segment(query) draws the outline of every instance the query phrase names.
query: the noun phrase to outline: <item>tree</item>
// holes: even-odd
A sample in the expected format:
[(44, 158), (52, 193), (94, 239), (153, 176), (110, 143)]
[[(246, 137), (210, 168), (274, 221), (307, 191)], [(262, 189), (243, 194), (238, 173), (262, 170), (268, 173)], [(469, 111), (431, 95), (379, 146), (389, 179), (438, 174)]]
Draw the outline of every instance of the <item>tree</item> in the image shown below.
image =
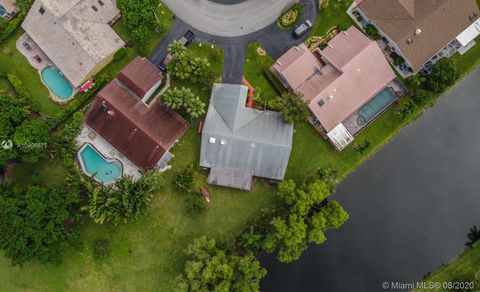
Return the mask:
[(9, 145), (7, 145), (13, 142), (13, 136), (17, 127), (21, 125), (24, 121), (28, 120), (30, 112), (27, 108), (23, 106), (20, 100), (4, 94), (0, 94), (0, 143), (7, 143), (0, 146), (0, 166), (17, 157), (18, 153), (16, 148)]
[(148, 213), (151, 200), (153, 197), (154, 193), (162, 189), (164, 182), (161, 172), (148, 172), (135, 182), (131, 177), (124, 177), (116, 181), (114, 186), (98, 186), (93, 183), (91, 179), (83, 179), (84, 186), (90, 197), (89, 205), (83, 208), (88, 211), (90, 216), (96, 223), (103, 224), (111, 221), (115, 226), (122, 222), (126, 222), (138, 219), (139, 217)]
[(190, 193), (194, 192), (196, 188), (195, 183), (195, 172), (193, 168), (193, 165), (191, 165), (187, 167), (178, 171), (176, 176), (174, 177), (173, 182), (178, 191), (183, 192)]
[[(319, 171), (316, 176), (316, 179), (298, 186), (291, 180), (286, 180), (279, 184), (279, 190), (278, 194), (282, 202), (285, 206), (286, 212), (281, 216), (275, 217), (270, 223), (270, 229), (267, 233), (262, 242), (262, 248), (268, 252), (272, 252), (278, 248), (278, 260), (282, 262), (290, 262), (299, 258), (310, 242), (320, 244), (326, 241), (325, 232), (331, 229), (338, 228), (348, 219), (348, 215), (337, 201), (326, 202), (326, 199), (331, 192), (333, 183), (337, 180), (332, 179), (333, 174), (329, 171)], [(320, 176), (328, 179), (332, 184), (328, 184), (323, 180), (319, 179)]]
[(201, 99), (192, 92), (191, 89), (183, 87), (181, 88), (174, 87), (174, 88), (167, 90), (163, 97), (163, 101), (166, 106), (173, 109), (182, 109), (186, 111), (189, 116), (193, 118), (197, 118), (205, 113), (205, 103), (202, 102)]
[(379, 34), (378, 30), (375, 26), (371, 24), (366, 24), (364, 28), (365, 29), (365, 33), (371, 38), (375, 40), (377, 40), (381, 38), (380, 34)]
[(122, 13), (123, 20), (131, 32), (133, 37), (139, 42), (141, 53), (144, 56), (147, 52), (147, 44), (155, 25), (156, 19), (154, 13), (157, 4), (157, 0), (118, 0), (117, 4)]
[(465, 245), (469, 247), (472, 247), (476, 241), (480, 240), (480, 230), (478, 230), (477, 226), (473, 226), (472, 228), (471, 226), (469, 233), (468, 232), (467, 237), (469, 240)]
[(274, 99), (269, 102), (269, 106), (275, 110), (279, 111), (283, 114), (283, 118), (285, 122), (289, 123), (302, 122), (308, 119), (310, 112), (307, 103), (303, 99), (303, 95), (299, 93), (292, 93), (288, 92), (290, 93), (285, 93), (281, 96)]
[(55, 144), (55, 147), (59, 152), (63, 159), (71, 159), (75, 156), (75, 152), (77, 149), (77, 144), (75, 139), (80, 133), (83, 123), (83, 116), (82, 112), (77, 112), (73, 114), (72, 121), (65, 125), (64, 129), (60, 132), (59, 136)]
[(184, 57), (187, 53), (187, 49), (180, 41), (176, 40), (169, 45), (167, 51), (171, 54), (173, 58), (179, 58)]
[(18, 148), (19, 155), (24, 162), (34, 163), (39, 161), (47, 152), (47, 144), (50, 138), (50, 131), (48, 126), (43, 120), (38, 119), (31, 121), (25, 121), (17, 128), (13, 137), (13, 141)]
[(11, 259), (13, 265), (20, 265), (29, 260), (36, 259), (43, 263), (60, 263), (62, 253), (66, 246), (78, 243), (79, 235), (77, 227), (77, 223), (80, 219), (78, 215), (79, 201), (77, 193), (73, 192), (68, 188), (56, 186), (47, 189), (35, 186), (31, 186), (25, 190), (17, 188), (0, 188), (0, 234), (0, 246), (4, 251), (6, 256)]
[(266, 275), (266, 271), (260, 264), (253, 254), (249, 253), (243, 256), (231, 255), (217, 247), (214, 239), (209, 240), (205, 237), (196, 238), (187, 248), (186, 253), (189, 258), (186, 263), (184, 269), (184, 274), (178, 276), (175, 280), (175, 291), (259, 291), (259, 284), (261, 279)]
[(450, 86), (453, 85), (459, 76), (454, 63), (449, 58), (443, 58), (437, 62), (434, 67), (432, 71), (428, 76), (426, 82), (429, 89), (436, 93), (440, 93)]

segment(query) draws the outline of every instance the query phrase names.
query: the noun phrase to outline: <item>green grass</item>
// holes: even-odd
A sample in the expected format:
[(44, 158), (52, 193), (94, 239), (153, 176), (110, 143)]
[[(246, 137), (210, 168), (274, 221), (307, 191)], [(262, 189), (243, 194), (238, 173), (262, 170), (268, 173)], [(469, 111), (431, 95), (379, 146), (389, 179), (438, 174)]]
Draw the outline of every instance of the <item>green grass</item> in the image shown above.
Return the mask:
[(354, 1), (352, 0), (339, 1), (335, 0), (326, 0), (320, 9), (317, 20), (312, 29), (309, 36), (322, 36), (326, 34), (329, 30), (331, 28), (335, 26), (348, 27), (354, 25), (354, 21), (350, 18), (346, 12), (352, 3)]
[[(476, 243), (473, 248), (466, 251), (460, 255), (458, 259), (442, 267), (435, 271), (422, 281), (427, 282), (442, 283), (460, 281), (464, 281), (465, 277), (467, 277), (480, 271), (480, 244)], [(427, 291), (444, 291), (442, 289), (433, 290), (431, 289)], [(423, 290), (414, 290), (417, 291), (425, 291)], [(474, 287), (477, 289), (480, 287)]]
[[(186, 210), (186, 195), (176, 192), (169, 183), (163, 193), (155, 198), (150, 214), (136, 222), (115, 227), (97, 225), (88, 220), (82, 231), (85, 241), (82, 250), (68, 250), (65, 254), (64, 261), (60, 266), (42, 265), (35, 262), (26, 264), (23, 268), (12, 268), (6, 257), (0, 256), (0, 280), (4, 291), (141, 291), (171, 291), (171, 279), (181, 272), (185, 261), (184, 250), (191, 240), (200, 235), (205, 235), (227, 244), (243, 229), (250, 220), (259, 216), (264, 208), (276, 205), (275, 189), (258, 182), (256, 187), (250, 194), (219, 187), (209, 186), (212, 193), (212, 209), (201, 215), (191, 215)], [(373, 146), (362, 155), (352, 150), (352, 146), (339, 153), (307, 123), (296, 125), (293, 149), (286, 176), (299, 181), (318, 167), (332, 166), (344, 177), (388, 141), (406, 124), (421, 113), (421, 107), (410, 117), (402, 120), (394, 112), (409, 99), (405, 98), (400, 104), (390, 109), (358, 136), (356, 141), (371, 140)], [(248, 47), (245, 74), (247, 79), (257, 88), (257, 92), (267, 100), (276, 96), (276, 92), (263, 73), (274, 61), (268, 56), (258, 56), (255, 44)], [(173, 162), (173, 169), (166, 173), (166, 181), (170, 182), (177, 170), (190, 164), (198, 165), (200, 144), (197, 120), (172, 151), (176, 156)], [(8, 179), (25, 185), (32, 181), (30, 170), (42, 177), (36, 179), (52, 183), (61, 182), (65, 170), (60, 167), (61, 161), (50, 160), (31, 166), (22, 164), (9, 173)], [(328, 5), (322, 9), (312, 34), (323, 35), (334, 25), (352, 22), (345, 13), (351, 1), (341, 2), (330, 0)], [(223, 57), (221, 53), (212, 53), (210, 46), (193, 43), (189, 48), (195, 55), (209, 58), (216, 73), (220, 77)], [(97, 238), (107, 238), (112, 246), (112, 253), (106, 260), (94, 261), (91, 255), (90, 246)], [(134, 48), (127, 50), (127, 56), (120, 62), (110, 64), (104, 71), (113, 76), (138, 53)], [(172, 86), (190, 86), (203, 100), (208, 101), (210, 89), (173, 79)], [(469, 62), (462, 58), (455, 62), (464, 62), (463, 71), (480, 61), (480, 50), (472, 50)], [(121, 21), (114, 28), (128, 41), (130, 35)]]
[[(20, 28), (8, 38), (0, 44), (0, 69), (1, 69), (9, 73), (15, 74), (22, 82), (27, 91), (28, 91), (34, 100), (34, 103), (38, 105), (41, 112), (47, 115), (52, 115), (60, 110), (60, 106), (50, 98), (48, 90), (41, 81), (39, 73), (30, 65), (28, 61), (16, 48), (16, 40), (25, 32)], [(0, 91), (11, 91), (11, 90), (4, 79), (0, 84)]]

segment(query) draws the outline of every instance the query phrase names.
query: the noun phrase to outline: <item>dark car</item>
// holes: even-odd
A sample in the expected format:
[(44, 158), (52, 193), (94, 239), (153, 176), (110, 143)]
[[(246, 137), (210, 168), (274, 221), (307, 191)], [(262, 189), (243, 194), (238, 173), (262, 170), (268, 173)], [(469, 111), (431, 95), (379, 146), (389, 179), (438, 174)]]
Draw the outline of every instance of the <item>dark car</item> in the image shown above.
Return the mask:
[(313, 25), (312, 24), (309, 20), (306, 20), (306, 21), (296, 28), (292, 33), (295, 38), (299, 38), (303, 35), (310, 30)]
[(195, 38), (195, 34), (192, 31), (188, 30), (182, 37), (179, 41), (186, 47), (188, 47)]
[(169, 52), (164, 58), (160, 64), (159, 67), (160, 70), (165, 71), (167, 70), (167, 66), (169, 62), (173, 59), (173, 57)]

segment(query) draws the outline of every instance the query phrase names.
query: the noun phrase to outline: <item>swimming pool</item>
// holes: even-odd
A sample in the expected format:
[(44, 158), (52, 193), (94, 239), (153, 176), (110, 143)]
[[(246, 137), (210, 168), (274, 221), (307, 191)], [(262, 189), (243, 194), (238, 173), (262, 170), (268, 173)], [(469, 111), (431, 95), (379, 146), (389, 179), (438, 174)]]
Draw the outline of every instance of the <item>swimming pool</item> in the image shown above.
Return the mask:
[(89, 144), (85, 144), (79, 151), (78, 156), (81, 166), (85, 174), (89, 176), (93, 176), (97, 181), (102, 182), (106, 184), (113, 183), (122, 176), (122, 166), (120, 162), (116, 160), (108, 160), (101, 155), (94, 147)]
[(357, 112), (359, 116), (357, 120), (357, 124), (361, 126), (369, 122), (374, 118), (389, 105), (394, 101), (397, 97), (393, 89), (389, 87), (386, 87), (378, 94), (371, 100), (360, 109)]
[(63, 75), (58, 69), (52, 66), (50, 66), (42, 70), (41, 74), (43, 82), (47, 85), (51, 92), (59, 98), (63, 100), (67, 100), (72, 96), (73, 92), (73, 87), (71, 84)]
[(6, 10), (0, 3), (0, 17), (2, 17), (6, 15)]

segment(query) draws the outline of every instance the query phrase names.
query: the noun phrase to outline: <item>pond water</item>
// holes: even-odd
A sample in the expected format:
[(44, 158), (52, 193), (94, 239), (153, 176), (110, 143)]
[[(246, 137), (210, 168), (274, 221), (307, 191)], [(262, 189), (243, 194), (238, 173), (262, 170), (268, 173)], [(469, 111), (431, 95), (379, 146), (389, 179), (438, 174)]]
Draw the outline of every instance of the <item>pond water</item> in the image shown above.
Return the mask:
[(407, 127), (389, 144), (342, 182), (334, 196), (350, 214), (350, 219), (341, 229), (327, 233), (327, 242), (323, 245), (312, 245), (297, 262), (290, 264), (280, 264), (271, 256), (264, 257), (261, 262), (267, 267), (269, 274), (262, 284), (262, 291), (384, 291), (380, 284), (385, 281), (407, 282), (421, 280), (422, 276), (440, 265), (457, 257), (463, 250), (469, 228), (474, 225), (480, 225), (480, 84), (480, 68), (478, 68), (437, 101), (433, 108), (428, 109), (421, 118)]

